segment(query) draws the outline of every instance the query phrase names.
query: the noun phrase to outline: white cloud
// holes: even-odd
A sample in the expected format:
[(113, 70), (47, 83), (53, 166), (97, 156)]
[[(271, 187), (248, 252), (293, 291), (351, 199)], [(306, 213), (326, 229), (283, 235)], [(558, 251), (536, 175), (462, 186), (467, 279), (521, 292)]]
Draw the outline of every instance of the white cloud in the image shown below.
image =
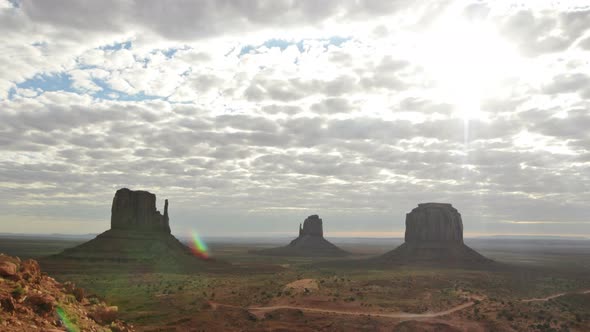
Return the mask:
[[(182, 1), (72, 2), (59, 7), (43, 1), (27, 0), (18, 9), (4, 4), (0, 8), (0, 142), (0, 206), (11, 217), (70, 220), (69, 227), (84, 229), (84, 221), (107, 220), (110, 197), (118, 187), (144, 188), (170, 200), (177, 231), (189, 227), (199, 215), (200, 230), (219, 234), (230, 225), (238, 231), (255, 227), (281, 231), (292, 229), (287, 222), (301, 219), (307, 212), (327, 215), (335, 231), (357, 231), (355, 221), (366, 220), (379, 230), (401, 231), (403, 215), (421, 201), (442, 200), (452, 202), (465, 215), (466, 228), (474, 232), (511, 231), (510, 224), (499, 225), (501, 220), (542, 220), (563, 223), (564, 232), (583, 231), (579, 223), (590, 218), (584, 204), (589, 198), (590, 143), (588, 110), (588, 28), (584, 9), (569, 13), (568, 8), (532, 7), (513, 12), (496, 3), (438, 6), (428, 2), (387, 4), (371, 1), (318, 2), (260, 1), (253, 7), (239, 1)], [(76, 212), (64, 212), (64, 206), (77, 205)], [(51, 72), (68, 81), (58, 84)]]

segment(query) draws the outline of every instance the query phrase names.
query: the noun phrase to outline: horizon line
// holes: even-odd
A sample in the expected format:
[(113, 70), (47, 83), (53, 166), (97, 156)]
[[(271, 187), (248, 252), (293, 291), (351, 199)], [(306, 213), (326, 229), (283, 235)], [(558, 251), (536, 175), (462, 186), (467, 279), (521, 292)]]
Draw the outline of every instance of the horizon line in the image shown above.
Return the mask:
[[(462, 238), (474, 238), (497, 237), (509, 236), (510, 237), (545, 237), (590, 239), (590, 234), (558, 234), (536, 233), (492, 233), (466, 232)], [(350, 238), (393, 239), (403, 239), (405, 235), (404, 232), (325, 232), (323, 237), (332, 238), (339, 238), (343, 239)], [(202, 235), (203, 238), (241, 238), (245, 239), (252, 238), (280, 238), (297, 236), (297, 234), (290, 232), (257, 232), (249, 234), (245, 233), (233, 234), (218, 234)], [(52, 236), (57, 237), (61, 236), (72, 237), (78, 237), (97, 236), (103, 232), (93, 233), (28, 233), (6, 232), (0, 232), (0, 236)], [(190, 237), (189, 232), (172, 232), (171, 234), (179, 238)]]

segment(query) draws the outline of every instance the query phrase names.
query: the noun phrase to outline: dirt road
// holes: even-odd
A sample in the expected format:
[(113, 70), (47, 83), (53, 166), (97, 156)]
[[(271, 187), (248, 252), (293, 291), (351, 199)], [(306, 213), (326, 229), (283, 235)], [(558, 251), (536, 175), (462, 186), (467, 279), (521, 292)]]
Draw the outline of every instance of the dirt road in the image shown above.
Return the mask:
[(590, 290), (584, 290), (586, 291), (570, 292), (564, 292), (551, 295), (550, 295), (546, 297), (540, 298), (524, 299), (520, 301), (522, 302), (543, 302), (556, 298), (569, 294), (586, 294), (590, 293)]
[(266, 313), (267, 312), (279, 309), (291, 309), (309, 312), (324, 313), (344, 315), (365, 316), (379, 317), (396, 318), (432, 318), (447, 315), (474, 305), (474, 302), (470, 301), (443, 311), (436, 312), (418, 313), (394, 312), (390, 313), (376, 312), (349, 311), (330, 309), (325, 309), (295, 306), (282, 305), (262, 307), (249, 307), (248, 310), (257, 315)]
[[(329, 314), (345, 315), (362, 316), (381, 317), (403, 319), (428, 318), (433, 318), (448, 315), (472, 306), (476, 303), (472, 300), (482, 300), (483, 298), (475, 297), (471, 300), (462, 304), (443, 311), (420, 313), (394, 312), (387, 313), (379, 312), (355, 311), (350, 311), (331, 309), (325, 309), (300, 306), (281, 305), (271, 306), (256, 306), (244, 308), (232, 305), (210, 302), (211, 306), (215, 309), (220, 306), (245, 309), (258, 316), (262, 316), (266, 313), (274, 310), (283, 309), (287, 309), (300, 310), (306, 312), (324, 313)], [(548, 301), (548, 300), (568, 294), (586, 294), (590, 293), (590, 290), (585, 290), (571, 293), (558, 293), (542, 298), (523, 299), (522, 302)]]

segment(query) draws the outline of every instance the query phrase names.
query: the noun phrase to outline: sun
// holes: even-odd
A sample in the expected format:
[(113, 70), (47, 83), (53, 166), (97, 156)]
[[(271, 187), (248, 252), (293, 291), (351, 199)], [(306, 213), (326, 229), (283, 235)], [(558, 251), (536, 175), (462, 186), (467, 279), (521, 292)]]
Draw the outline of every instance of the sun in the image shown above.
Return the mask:
[(457, 15), (447, 14), (434, 24), (426, 31), (416, 36), (415, 59), (424, 69), (424, 73), (431, 82), (440, 98), (454, 105), (458, 116), (466, 120), (486, 118), (486, 114), (481, 111), (480, 106), (481, 100), (492, 95), (503, 89), (503, 82), (519, 68), (521, 59), (515, 48), (499, 35), (496, 26), (484, 20), (469, 20)]

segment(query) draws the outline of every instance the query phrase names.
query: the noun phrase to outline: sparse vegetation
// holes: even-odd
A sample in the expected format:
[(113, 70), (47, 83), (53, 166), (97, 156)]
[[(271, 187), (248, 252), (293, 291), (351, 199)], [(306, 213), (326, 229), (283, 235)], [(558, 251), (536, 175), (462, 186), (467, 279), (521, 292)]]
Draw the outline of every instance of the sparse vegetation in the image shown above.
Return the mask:
[(19, 284), (18, 284), (11, 293), (12, 297), (16, 298), (17, 299), (21, 298), (25, 293), (25, 289)]
[[(247, 247), (219, 247), (224, 254), (216, 256), (246, 267), (256, 263), (256, 268), (243, 273), (177, 273), (147, 272), (137, 274), (105, 269), (98, 264), (81, 272), (60, 267), (49, 272), (59, 280), (71, 280), (89, 294), (88, 302), (96, 304), (104, 301), (119, 307), (121, 318), (140, 326), (161, 326), (163, 321), (172, 324), (189, 324), (197, 319), (201, 322), (213, 322), (212, 309), (209, 303), (223, 303), (240, 307), (282, 304), (298, 306), (304, 305), (329, 307), (370, 312), (395, 312), (402, 311), (415, 313), (441, 311), (466, 302), (468, 296), (477, 295), (472, 307), (453, 315), (454, 319), (463, 319), (485, 324), (491, 322), (507, 329), (542, 331), (582, 330), (588, 326), (590, 308), (584, 306), (587, 296), (580, 295), (563, 297), (544, 302), (521, 303), (519, 299), (539, 297), (573, 289), (590, 288), (590, 281), (578, 277), (579, 271), (568, 276), (567, 270), (555, 268), (562, 265), (567, 256), (561, 257), (558, 263), (535, 256), (544, 272), (526, 273), (504, 269), (489, 271), (470, 269), (456, 269), (413, 267), (398, 267), (389, 269), (345, 267), (323, 268), (320, 260), (300, 258), (272, 258), (249, 255)], [(245, 314), (223, 322), (222, 330), (240, 329), (246, 326), (262, 328), (271, 322)], [(298, 292), (284, 287), (290, 282), (307, 278), (314, 279), (319, 286), (317, 290), (306, 286)], [(280, 311), (270, 314), (281, 319), (272, 321), (303, 321)], [(309, 324), (321, 327), (329, 324), (318, 321), (318, 314), (305, 314)], [(344, 321), (350, 322), (353, 318), (340, 317), (329, 325), (335, 330)], [(374, 317), (364, 316), (366, 320), (378, 324)], [(215, 315), (230, 315), (230, 311), (223, 311)]]

